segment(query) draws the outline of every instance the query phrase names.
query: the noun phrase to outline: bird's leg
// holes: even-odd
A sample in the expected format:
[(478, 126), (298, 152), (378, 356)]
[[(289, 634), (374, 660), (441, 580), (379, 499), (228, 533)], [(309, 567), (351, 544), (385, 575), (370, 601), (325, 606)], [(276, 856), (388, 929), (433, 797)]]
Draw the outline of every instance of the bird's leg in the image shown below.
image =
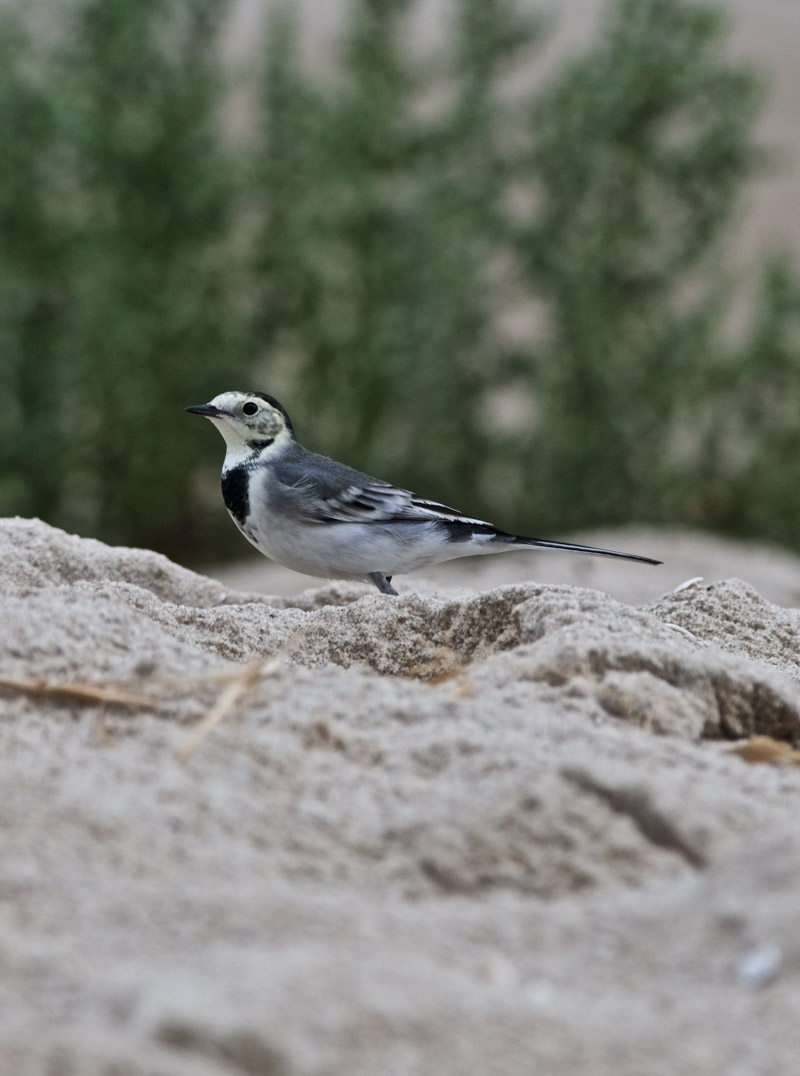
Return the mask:
[(372, 572), (368, 577), (381, 593), (397, 596), (398, 592), (391, 586), (391, 578), (379, 572)]

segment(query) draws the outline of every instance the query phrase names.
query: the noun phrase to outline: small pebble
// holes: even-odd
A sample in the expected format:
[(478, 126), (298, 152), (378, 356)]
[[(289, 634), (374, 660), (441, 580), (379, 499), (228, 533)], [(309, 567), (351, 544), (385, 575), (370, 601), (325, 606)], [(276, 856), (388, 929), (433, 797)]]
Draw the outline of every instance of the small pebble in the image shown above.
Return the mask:
[(746, 950), (740, 957), (737, 964), (737, 975), (741, 983), (752, 988), (757, 988), (766, 985), (775, 979), (780, 969), (782, 961), (782, 953), (780, 947), (773, 943), (764, 943)]

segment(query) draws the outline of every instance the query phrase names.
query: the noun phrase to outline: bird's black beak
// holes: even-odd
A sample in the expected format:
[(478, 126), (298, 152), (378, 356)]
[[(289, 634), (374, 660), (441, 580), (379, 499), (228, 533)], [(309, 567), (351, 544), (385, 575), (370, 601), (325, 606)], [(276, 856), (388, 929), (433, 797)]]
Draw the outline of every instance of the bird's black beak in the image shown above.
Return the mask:
[(192, 406), (185, 408), (186, 412), (197, 414), (209, 418), (219, 417), (221, 414), (220, 410), (211, 403), (207, 404)]

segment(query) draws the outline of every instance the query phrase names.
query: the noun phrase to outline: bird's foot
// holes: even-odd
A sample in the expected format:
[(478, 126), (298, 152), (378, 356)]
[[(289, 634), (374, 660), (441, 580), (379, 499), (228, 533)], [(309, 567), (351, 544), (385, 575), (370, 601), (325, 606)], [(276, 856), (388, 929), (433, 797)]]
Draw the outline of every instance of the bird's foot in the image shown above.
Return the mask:
[(398, 592), (391, 586), (391, 576), (386, 576), (379, 572), (372, 572), (368, 577), (381, 593), (397, 596)]

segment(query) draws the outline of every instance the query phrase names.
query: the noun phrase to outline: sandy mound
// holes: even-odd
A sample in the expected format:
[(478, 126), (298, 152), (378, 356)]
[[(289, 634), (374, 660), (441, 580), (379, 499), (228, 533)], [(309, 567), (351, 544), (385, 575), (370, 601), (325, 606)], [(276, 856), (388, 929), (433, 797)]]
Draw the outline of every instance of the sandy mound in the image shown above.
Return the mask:
[[(3, 818), (0, 1047), (3, 1073), (313, 1076), (496, 1074), (788, 1074), (797, 1070), (800, 939), (798, 925), (800, 772), (787, 745), (784, 765), (749, 765), (733, 752), (732, 738), (760, 736), (800, 744), (800, 612), (772, 605), (739, 580), (697, 585), (635, 609), (598, 592), (566, 586), (514, 585), (462, 597), (410, 592), (392, 601), (355, 585), (327, 585), (296, 599), (237, 595), (150, 552), (111, 549), (23, 519), (0, 523), (2, 676), (24, 682), (2, 688)], [(219, 699), (239, 688), (239, 699), (184, 765), (175, 755)], [(155, 698), (155, 710), (49, 692), (70, 682)], [(240, 668), (257, 657), (276, 659), (246, 687)], [(781, 745), (757, 741), (767, 758)]]

